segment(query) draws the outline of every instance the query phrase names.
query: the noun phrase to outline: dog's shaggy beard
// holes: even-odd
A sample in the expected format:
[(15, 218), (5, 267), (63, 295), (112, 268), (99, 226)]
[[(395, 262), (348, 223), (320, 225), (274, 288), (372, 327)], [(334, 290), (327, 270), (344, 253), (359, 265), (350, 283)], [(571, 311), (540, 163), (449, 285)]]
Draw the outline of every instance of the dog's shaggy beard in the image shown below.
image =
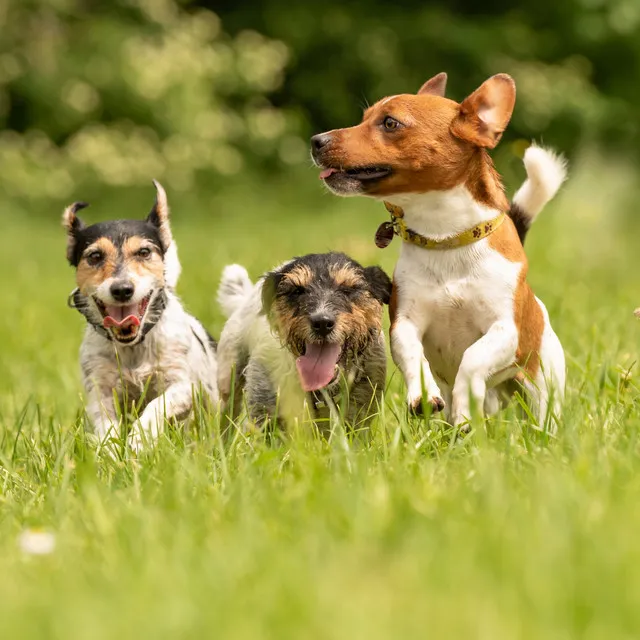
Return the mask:
[(315, 334), (306, 316), (294, 317), (289, 314), (285, 317), (278, 315), (275, 321), (277, 332), (282, 345), (286, 348), (297, 358), (305, 354), (307, 343), (317, 343), (321, 342), (341, 345), (341, 354), (338, 362), (342, 367), (352, 360), (356, 360), (365, 351), (382, 329), (379, 321), (373, 326), (369, 326), (359, 322), (353, 322), (353, 316), (349, 314), (339, 315), (334, 329), (328, 336), (321, 338)]

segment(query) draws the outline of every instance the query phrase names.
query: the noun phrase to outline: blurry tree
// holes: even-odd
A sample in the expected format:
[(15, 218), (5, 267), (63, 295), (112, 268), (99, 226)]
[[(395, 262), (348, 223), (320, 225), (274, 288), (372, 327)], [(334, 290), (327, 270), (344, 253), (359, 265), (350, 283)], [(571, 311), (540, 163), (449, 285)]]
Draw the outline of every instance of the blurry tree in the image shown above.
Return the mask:
[(167, 180), (170, 187), (187, 189), (198, 179), (237, 174), (243, 170), (304, 161), (310, 133), (357, 122), (364, 104), (390, 94), (416, 90), (426, 78), (444, 69), (450, 74), (448, 95), (459, 100), (494, 72), (509, 72), (517, 80), (518, 100), (507, 140), (538, 138), (571, 152), (582, 141), (614, 146), (616, 150), (640, 148), (640, 0), (497, 0), (481, 3), (476, 0), (404, 0), (393, 3), (380, 0), (324, 0), (320, 2), (275, 0), (0, 0), (0, 171), (3, 187), (10, 195), (67, 197), (84, 179), (115, 185), (146, 184), (151, 176)]
[(198, 5), (215, 7), (230, 32), (251, 27), (267, 36), (285, 41), (292, 51), (285, 81), (271, 96), (276, 105), (300, 105), (313, 131), (347, 125), (359, 118), (362, 105), (390, 94), (415, 91), (427, 78), (443, 70), (449, 72), (449, 96), (460, 101), (492, 73), (508, 72), (517, 80), (518, 100), (509, 136), (545, 138), (569, 152), (582, 138), (634, 149), (640, 148), (640, 0), (495, 0), (486, 3), (475, 0), (325, 0), (318, 2), (271, 0), (256, 2), (229, 0), (199, 0)]
[(303, 142), (293, 135), (294, 122), (285, 109), (275, 109), (264, 96), (280, 87), (289, 55), (286, 45), (250, 30), (239, 30), (233, 38), (226, 35), (216, 14), (205, 8), (192, 7), (188, 12), (175, 0), (113, 0), (105, 3), (86, 0), (0, 0), (0, 129), (0, 173), (4, 189), (11, 195), (67, 197), (77, 183), (92, 179), (112, 185), (148, 184), (150, 178), (167, 176), (173, 188), (190, 188), (198, 173), (231, 175), (240, 171), (248, 162), (259, 163), (261, 158), (278, 157), (288, 162), (306, 152)]

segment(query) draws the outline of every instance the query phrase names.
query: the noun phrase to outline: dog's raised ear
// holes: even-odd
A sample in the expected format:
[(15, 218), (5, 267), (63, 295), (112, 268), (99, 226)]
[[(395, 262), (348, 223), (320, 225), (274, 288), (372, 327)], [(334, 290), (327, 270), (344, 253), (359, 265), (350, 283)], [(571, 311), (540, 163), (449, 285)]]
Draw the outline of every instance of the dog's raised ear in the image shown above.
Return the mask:
[(417, 93), (417, 95), (421, 95), (425, 94), (444, 97), (445, 95), (447, 80), (447, 75), (445, 72), (441, 72), (425, 82)]
[(487, 80), (461, 103), (459, 113), (451, 125), (452, 134), (479, 147), (494, 148), (498, 143), (511, 118), (515, 103), (516, 89), (513, 79), (508, 74), (497, 74)]
[(75, 249), (78, 237), (80, 233), (86, 226), (82, 220), (77, 216), (77, 212), (89, 206), (84, 202), (76, 202), (66, 208), (63, 213), (62, 219), (62, 223), (67, 232), (67, 248), (66, 255), (67, 259), (73, 266), (77, 266), (77, 261), (75, 257)]
[(372, 266), (364, 269), (365, 278), (369, 286), (369, 289), (372, 295), (383, 304), (389, 304), (392, 290), (392, 282), (384, 270), (377, 266)]
[(282, 274), (277, 270), (269, 272), (264, 276), (263, 281), (261, 294), (262, 306), (262, 314), (268, 315), (274, 302), (277, 288), (282, 278)]
[(153, 207), (147, 217), (147, 221), (153, 225), (158, 229), (163, 250), (167, 251), (173, 241), (169, 219), (169, 209), (167, 196), (165, 191), (161, 184), (157, 181), (153, 179), (153, 183), (156, 189), (156, 198)]

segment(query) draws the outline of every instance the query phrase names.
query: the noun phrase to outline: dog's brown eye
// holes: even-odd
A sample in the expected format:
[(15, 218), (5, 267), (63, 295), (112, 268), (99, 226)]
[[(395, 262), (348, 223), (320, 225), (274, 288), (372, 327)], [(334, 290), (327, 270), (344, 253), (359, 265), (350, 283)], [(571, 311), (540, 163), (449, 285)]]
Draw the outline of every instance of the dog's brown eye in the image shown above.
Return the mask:
[(86, 256), (86, 260), (90, 266), (96, 266), (100, 264), (104, 257), (102, 251), (96, 250), (91, 252)]
[(140, 258), (142, 259), (146, 259), (150, 257), (152, 253), (150, 249), (146, 247), (143, 247), (138, 250), (136, 255)]
[(394, 131), (400, 127), (400, 122), (389, 116), (384, 118), (382, 123), (385, 130), (388, 131)]
[(344, 295), (351, 298), (355, 297), (361, 293), (362, 293), (362, 289), (357, 286), (343, 286), (338, 290)]
[(305, 292), (305, 288), (301, 286), (297, 286), (292, 289), (291, 294), (292, 295), (297, 297), (303, 295)]

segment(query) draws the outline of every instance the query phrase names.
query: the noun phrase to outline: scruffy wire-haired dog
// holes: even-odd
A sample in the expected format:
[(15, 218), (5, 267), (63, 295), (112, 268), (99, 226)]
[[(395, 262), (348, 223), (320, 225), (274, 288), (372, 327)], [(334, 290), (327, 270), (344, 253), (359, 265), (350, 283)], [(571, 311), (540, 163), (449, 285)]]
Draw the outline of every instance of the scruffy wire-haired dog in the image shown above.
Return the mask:
[[(381, 323), (383, 305), (390, 301), (391, 279), (378, 267), (363, 267), (342, 253), (325, 253), (295, 258), (263, 276), (255, 286), (251, 284), (246, 270), (238, 265), (227, 266), (223, 272), (218, 297), (224, 312), (229, 318), (221, 334), (218, 353), (218, 381), (221, 398), (233, 418), (239, 413), (241, 393), (244, 389), (250, 418), (260, 425), (267, 419), (277, 418), (287, 427), (311, 418), (325, 431), (329, 428), (331, 406), (341, 407), (343, 419), (353, 427), (367, 421), (376, 411), (385, 385), (386, 367), (385, 343)], [(229, 406), (235, 373), (234, 406)]]
[(176, 245), (171, 233), (166, 193), (159, 183), (155, 182), (157, 200), (146, 220), (116, 220), (86, 226), (76, 214), (86, 203), (74, 203), (63, 212), (63, 224), (68, 233), (67, 258), (76, 269), (76, 287), (68, 303), (85, 316), (88, 324), (80, 352), (81, 369), (88, 398), (88, 414), (101, 441), (119, 423), (114, 395), (125, 412), (134, 402), (141, 413), (129, 436), (129, 445), (137, 452), (146, 442), (153, 443), (166, 419), (185, 419), (191, 411), (194, 395), (201, 393), (204, 400), (217, 404), (215, 343), (200, 323), (185, 311), (174, 291), (180, 271)]

